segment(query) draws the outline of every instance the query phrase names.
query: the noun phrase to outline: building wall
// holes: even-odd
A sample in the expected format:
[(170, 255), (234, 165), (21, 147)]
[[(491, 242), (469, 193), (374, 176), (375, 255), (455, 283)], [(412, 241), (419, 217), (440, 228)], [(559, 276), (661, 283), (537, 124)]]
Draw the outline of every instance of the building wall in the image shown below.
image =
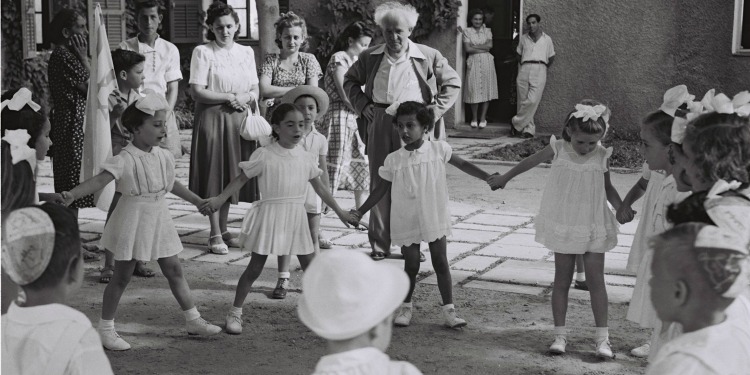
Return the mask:
[(542, 17), (542, 25), (555, 43), (556, 59), (548, 75), (547, 85), (536, 118), (539, 133), (560, 133), (565, 116), (578, 100), (586, 98), (596, 99), (609, 104), (613, 112), (611, 122), (614, 131), (637, 137), (637, 127), (643, 117), (660, 105), (663, 92), (674, 85), (685, 83), (691, 92), (701, 94), (711, 87), (733, 94), (741, 90), (750, 89), (750, 58), (731, 56), (731, 37), (733, 17), (733, 2), (724, 0), (690, 0), (677, 3), (647, 0), (608, 1), (524, 0), (524, 16), (535, 12)]

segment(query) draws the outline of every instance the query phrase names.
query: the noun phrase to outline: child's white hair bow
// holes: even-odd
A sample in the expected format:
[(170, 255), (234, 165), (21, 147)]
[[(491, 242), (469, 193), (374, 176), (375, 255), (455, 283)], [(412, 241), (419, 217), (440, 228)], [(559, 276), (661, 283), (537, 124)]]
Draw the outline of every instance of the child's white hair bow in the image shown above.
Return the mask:
[(146, 91), (144, 97), (139, 99), (135, 103), (135, 107), (141, 111), (152, 116), (158, 111), (165, 110), (169, 110), (169, 105), (164, 96), (158, 94), (152, 91)]
[(576, 104), (575, 109), (577, 110), (571, 114), (569, 118), (581, 118), (585, 121), (593, 120), (596, 121), (605, 114), (607, 109), (606, 106), (600, 104), (593, 106), (588, 105), (584, 104)]
[(715, 89), (710, 89), (704, 96), (700, 102), (689, 100), (687, 103), (687, 112), (684, 117), (676, 116), (672, 128), (671, 138), (673, 142), (681, 144), (684, 138), (687, 125), (693, 119), (704, 113), (714, 112), (728, 114), (736, 114), (743, 117), (750, 116), (750, 94), (747, 90), (738, 93), (730, 100), (728, 96), (722, 93), (715, 94)]
[(10, 146), (10, 151), (13, 165), (14, 165), (21, 161), (27, 161), (31, 166), (32, 170), (34, 170), (36, 165), (36, 151), (32, 148), (28, 146), (28, 143), (31, 138), (26, 129), (19, 129), (15, 130), (6, 130), (2, 140), (6, 141)]
[(695, 97), (694, 95), (690, 95), (686, 85), (679, 85), (669, 89), (664, 93), (663, 102), (659, 109), (674, 118), (678, 108), (685, 103), (692, 102)]
[(32, 100), (32, 93), (28, 88), (22, 87), (15, 93), (11, 99), (5, 100), (0, 103), (0, 110), (4, 109), (7, 106), (10, 110), (17, 111), (21, 110), (25, 105), (29, 105), (30, 108), (36, 112), (40, 111), (41, 106)]

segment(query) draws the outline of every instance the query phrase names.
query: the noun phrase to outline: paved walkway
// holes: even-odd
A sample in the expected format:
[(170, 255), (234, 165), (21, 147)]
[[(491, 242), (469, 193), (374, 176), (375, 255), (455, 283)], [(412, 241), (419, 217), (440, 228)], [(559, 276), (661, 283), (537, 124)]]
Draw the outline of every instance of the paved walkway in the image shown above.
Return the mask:
[[(454, 283), (457, 287), (474, 288), (542, 296), (550, 295), (554, 275), (554, 254), (534, 241), (533, 217), (531, 213), (502, 211), (451, 201), (449, 206), (453, 222), (453, 235), (449, 240), (447, 249)], [(231, 265), (247, 266), (251, 254), (232, 247), (228, 256), (207, 253), (206, 245), (209, 235), (209, 221), (191, 205), (170, 194), (167, 199), (176, 226), (185, 248), (179, 257), (188, 261), (220, 263)], [(610, 302), (621, 303), (629, 301), (632, 295), (635, 278), (624, 270), (637, 223), (637, 220), (620, 227), (619, 245), (605, 256), (605, 276)], [(366, 232), (346, 228), (334, 214), (321, 219), (322, 235), (333, 242), (334, 247), (370, 253)], [(476, 155), (518, 140), (503, 137), (488, 140), (448, 138), (457, 154), (469, 159)], [(93, 208), (80, 210), (79, 219), (83, 241), (92, 242), (99, 241), (107, 213)], [(244, 203), (230, 208), (229, 232), (238, 233), (244, 213), (250, 205)], [(51, 164), (48, 160), (40, 164), (39, 191), (52, 192)], [(437, 283), (429, 256), (421, 266), (419, 282), (429, 284)], [(189, 171), (189, 155), (177, 160), (176, 177), (186, 185)], [(336, 199), (343, 208), (354, 207), (353, 194), (342, 191), (336, 194)], [(397, 251), (384, 261), (402, 267), (401, 253)], [(570, 299), (589, 299), (588, 293), (570, 288)], [(277, 257), (269, 257), (265, 267), (276, 271)], [(184, 132), (183, 141), (189, 143), (190, 132)], [(298, 264), (294, 257), (292, 265), (297, 268)]]

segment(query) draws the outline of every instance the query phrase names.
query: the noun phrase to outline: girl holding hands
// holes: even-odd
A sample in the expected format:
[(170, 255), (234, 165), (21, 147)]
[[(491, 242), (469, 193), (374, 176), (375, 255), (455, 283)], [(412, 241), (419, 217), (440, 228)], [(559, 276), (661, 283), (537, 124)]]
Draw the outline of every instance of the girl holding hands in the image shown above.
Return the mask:
[(395, 118), (394, 124), (405, 146), (387, 156), (379, 172), (385, 182), (374, 190), (361, 207), (351, 212), (358, 220), (349, 222), (354, 225), (368, 211), (390, 190), (392, 195), (391, 216), (391, 241), (396, 245), (401, 245), (405, 264), (405, 270), (410, 280), (409, 291), (394, 320), (395, 326), (409, 326), (412, 316), (412, 296), (420, 266), (420, 242), (428, 242), (432, 261), (438, 281), (438, 286), (442, 299), (442, 308), (445, 325), (452, 328), (464, 327), (467, 322), (457, 316), (453, 302), (451, 273), (446, 253), (446, 237), (451, 234), (451, 221), (448, 209), (448, 198), (445, 165), (450, 163), (468, 174), (485, 181), (490, 176), (487, 172), (453, 154), (450, 145), (443, 141), (424, 141), (425, 134), (432, 131), (435, 122), (434, 113), (425, 105), (416, 101), (392, 104), (386, 112)]
[(567, 342), (566, 321), (568, 294), (573, 275), (576, 255), (583, 254), (587, 283), (589, 288), (596, 326), (596, 353), (599, 357), (614, 358), (608, 336), (608, 300), (604, 279), (604, 253), (617, 246), (617, 223), (614, 215), (607, 205), (607, 200), (618, 210), (621, 205), (621, 198), (611, 183), (608, 170), (608, 161), (613, 149), (601, 146), (599, 142), (604, 136), (608, 126), (609, 108), (594, 100), (584, 100), (567, 117), (563, 132), (563, 140), (557, 140), (553, 135), (547, 147), (522, 161), (505, 174), (491, 176), (488, 181), (493, 190), (504, 187), (512, 178), (552, 158), (552, 167), (542, 198), (540, 211), (535, 219), (536, 241), (555, 252), (555, 276), (552, 295), (552, 309), (555, 327), (555, 339), (549, 350), (557, 355), (565, 352)]

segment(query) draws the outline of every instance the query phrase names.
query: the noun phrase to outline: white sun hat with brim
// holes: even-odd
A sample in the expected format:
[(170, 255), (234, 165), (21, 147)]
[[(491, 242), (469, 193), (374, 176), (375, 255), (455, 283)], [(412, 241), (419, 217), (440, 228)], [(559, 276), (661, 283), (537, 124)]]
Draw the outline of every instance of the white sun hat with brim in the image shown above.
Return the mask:
[(409, 281), (405, 271), (392, 265), (377, 263), (363, 253), (349, 250), (327, 250), (315, 258), (305, 272), (302, 280), (303, 292), (298, 304), (298, 313), (301, 321), (316, 334), (328, 340), (343, 340), (352, 338), (368, 331), (393, 313), (405, 298), (409, 288)]

